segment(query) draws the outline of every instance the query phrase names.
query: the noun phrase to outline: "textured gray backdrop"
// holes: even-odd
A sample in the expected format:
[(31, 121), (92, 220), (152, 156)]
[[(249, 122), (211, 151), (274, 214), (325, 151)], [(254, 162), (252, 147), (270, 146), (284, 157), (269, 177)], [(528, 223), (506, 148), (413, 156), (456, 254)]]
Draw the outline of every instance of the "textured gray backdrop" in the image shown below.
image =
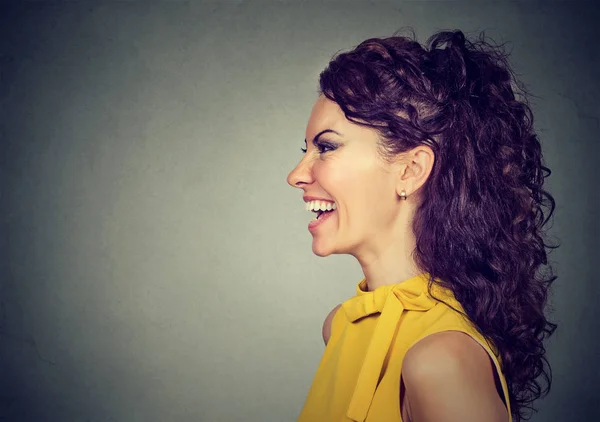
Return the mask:
[(295, 421), (324, 348), (319, 329), (331, 307), (351, 296), (363, 273), (349, 256), (314, 257), (300, 192), (287, 186), (285, 176), (300, 158), (306, 121), (316, 95), (317, 75), (336, 51), (350, 48), (368, 37), (389, 35), (405, 26), (412, 26), (422, 42), (435, 30), (459, 28), (472, 35), (484, 29), (499, 42), (509, 41), (514, 66), (533, 94), (536, 123), (552, 173), (548, 186), (559, 204), (551, 233), (563, 246), (550, 256), (559, 276), (552, 299), (559, 328), (549, 347), (555, 384), (532, 421), (599, 421), (598, 310), (599, 209), (599, 98), (598, 11), (591, 2), (312, 2), (227, 1), (220, 3), (71, 3), (34, 2), (0, 6), (0, 162), (1, 166), (0, 309), (0, 421)]

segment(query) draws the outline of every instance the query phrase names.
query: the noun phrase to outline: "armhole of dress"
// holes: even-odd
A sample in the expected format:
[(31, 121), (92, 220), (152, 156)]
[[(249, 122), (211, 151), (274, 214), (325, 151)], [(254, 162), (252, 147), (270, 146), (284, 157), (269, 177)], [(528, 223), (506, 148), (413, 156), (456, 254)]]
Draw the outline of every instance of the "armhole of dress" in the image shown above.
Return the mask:
[[(501, 370), (500, 364), (497, 358), (486, 343), (485, 344), (475, 336), (467, 331), (465, 331), (458, 329), (452, 328), (450, 329), (437, 331), (429, 333), (426, 335), (421, 337), (411, 344), (406, 350), (407, 351), (419, 341), (430, 335), (447, 331), (454, 331), (466, 334), (479, 344), (487, 353), (494, 365), (495, 371), (495, 379), (499, 380), (502, 390), (502, 395), (501, 399), (504, 403), (506, 407), (508, 415), (508, 421), (513, 422), (507, 384)], [(398, 395), (400, 398), (400, 394), (402, 386), (402, 367), (400, 368), (401, 373), (399, 381)], [(402, 418), (400, 406), (398, 406), (398, 411), (400, 414), (400, 421)]]
[(329, 341), (328, 339), (327, 346), (333, 342), (331, 341), (338, 337), (339, 335), (339, 329), (337, 329), (337, 325), (339, 324), (340, 313), (344, 314), (344, 315), (341, 316), (345, 316), (344, 312), (343, 310), (343, 306), (340, 305), (338, 308), (335, 312), (332, 319), (331, 318), (330, 334)]
[(496, 357), (487, 344), (483, 344), (483, 342), (479, 339), (470, 333), (465, 331), (455, 330), (450, 331), (458, 331), (464, 333), (468, 335), (475, 341), (487, 352), (493, 363), (495, 368), (495, 375), (501, 384), (503, 396), (501, 398), (505, 405), (508, 413), (509, 422), (512, 422), (512, 415), (508, 393), (508, 389), (506, 381), (504, 376), (501, 370), (501, 367), (497, 357)]

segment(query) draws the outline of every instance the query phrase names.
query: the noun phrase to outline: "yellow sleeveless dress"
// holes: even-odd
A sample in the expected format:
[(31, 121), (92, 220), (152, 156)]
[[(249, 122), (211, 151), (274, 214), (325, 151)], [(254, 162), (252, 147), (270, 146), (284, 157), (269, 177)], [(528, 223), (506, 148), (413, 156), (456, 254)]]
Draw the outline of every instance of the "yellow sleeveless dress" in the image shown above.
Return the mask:
[(436, 301), (427, 292), (429, 273), (424, 273), (397, 284), (378, 287), (372, 292), (367, 291), (366, 278), (359, 282), (356, 295), (345, 302), (336, 312), (332, 321), (331, 334), (299, 418), (297, 422), (347, 422), (351, 421), (384, 422), (400, 422), (400, 378), (403, 359), (409, 348), (419, 340), (433, 333), (451, 330), (461, 331), (471, 336), (487, 351), (495, 365), (501, 383), (508, 414), (508, 420), (512, 422), (507, 384), (501, 370), (500, 359), (495, 349), (491, 347), (468, 319), (452, 308), (463, 311), (462, 307), (450, 291), (436, 284), (432, 288), (433, 296), (445, 302)]

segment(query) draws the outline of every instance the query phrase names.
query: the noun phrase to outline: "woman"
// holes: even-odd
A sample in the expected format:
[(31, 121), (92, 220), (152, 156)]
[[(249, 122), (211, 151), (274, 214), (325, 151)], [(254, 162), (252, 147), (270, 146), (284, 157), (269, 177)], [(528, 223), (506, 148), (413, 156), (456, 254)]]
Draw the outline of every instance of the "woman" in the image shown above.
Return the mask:
[[(540, 266), (548, 263), (542, 229), (554, 211), (554, 199), (541, 186), (550, 172), (543, 164), (540, 144), (533, 130), (531, 111), (524, 97), (517, 99), (517, 85), (503, 52), (481, 39), (470, 43), (460, 31), (435, 33), (425, 47), (405, 36), (366, 40), (352, 51), (337, 55), (320, 75), (320, 93), (307, 124), (305, 156), (287, 177), (289, 185), (302, 189), (307, 208), (317, 213), (308, 227), (313, 237), (312, 250), (316, 255), (352, 254), (361, 264), (365, 277), (358, 285), (356, 296), (335, 307), (323, 323), (323, 338), (327, 345), (298, 421), (407, 421), (416, 422), (521, 421), (532, 402), (550, 389), (550, 371), (543, 342), (556, 328), (544, 315), (548, 289), (555, 275), (542, 276)], [(551, 208), (545, 220), (543, 207)], [(547, 389), (537, 379), (543, 376)]]

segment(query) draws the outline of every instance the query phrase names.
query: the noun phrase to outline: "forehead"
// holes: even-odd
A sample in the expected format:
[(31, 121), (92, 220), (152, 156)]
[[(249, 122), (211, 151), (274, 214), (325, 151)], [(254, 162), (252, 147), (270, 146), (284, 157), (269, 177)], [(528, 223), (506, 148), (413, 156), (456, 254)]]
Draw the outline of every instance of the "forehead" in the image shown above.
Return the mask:
[(332, 129), (345, 134), (353, 124), (347, 120), (341, 108), (334, 102), (322, 95), (320, 95), (313, 106), (309, 119), (306, 130), (307, 139), (312, 137), (315, 134), (325, 129)]

